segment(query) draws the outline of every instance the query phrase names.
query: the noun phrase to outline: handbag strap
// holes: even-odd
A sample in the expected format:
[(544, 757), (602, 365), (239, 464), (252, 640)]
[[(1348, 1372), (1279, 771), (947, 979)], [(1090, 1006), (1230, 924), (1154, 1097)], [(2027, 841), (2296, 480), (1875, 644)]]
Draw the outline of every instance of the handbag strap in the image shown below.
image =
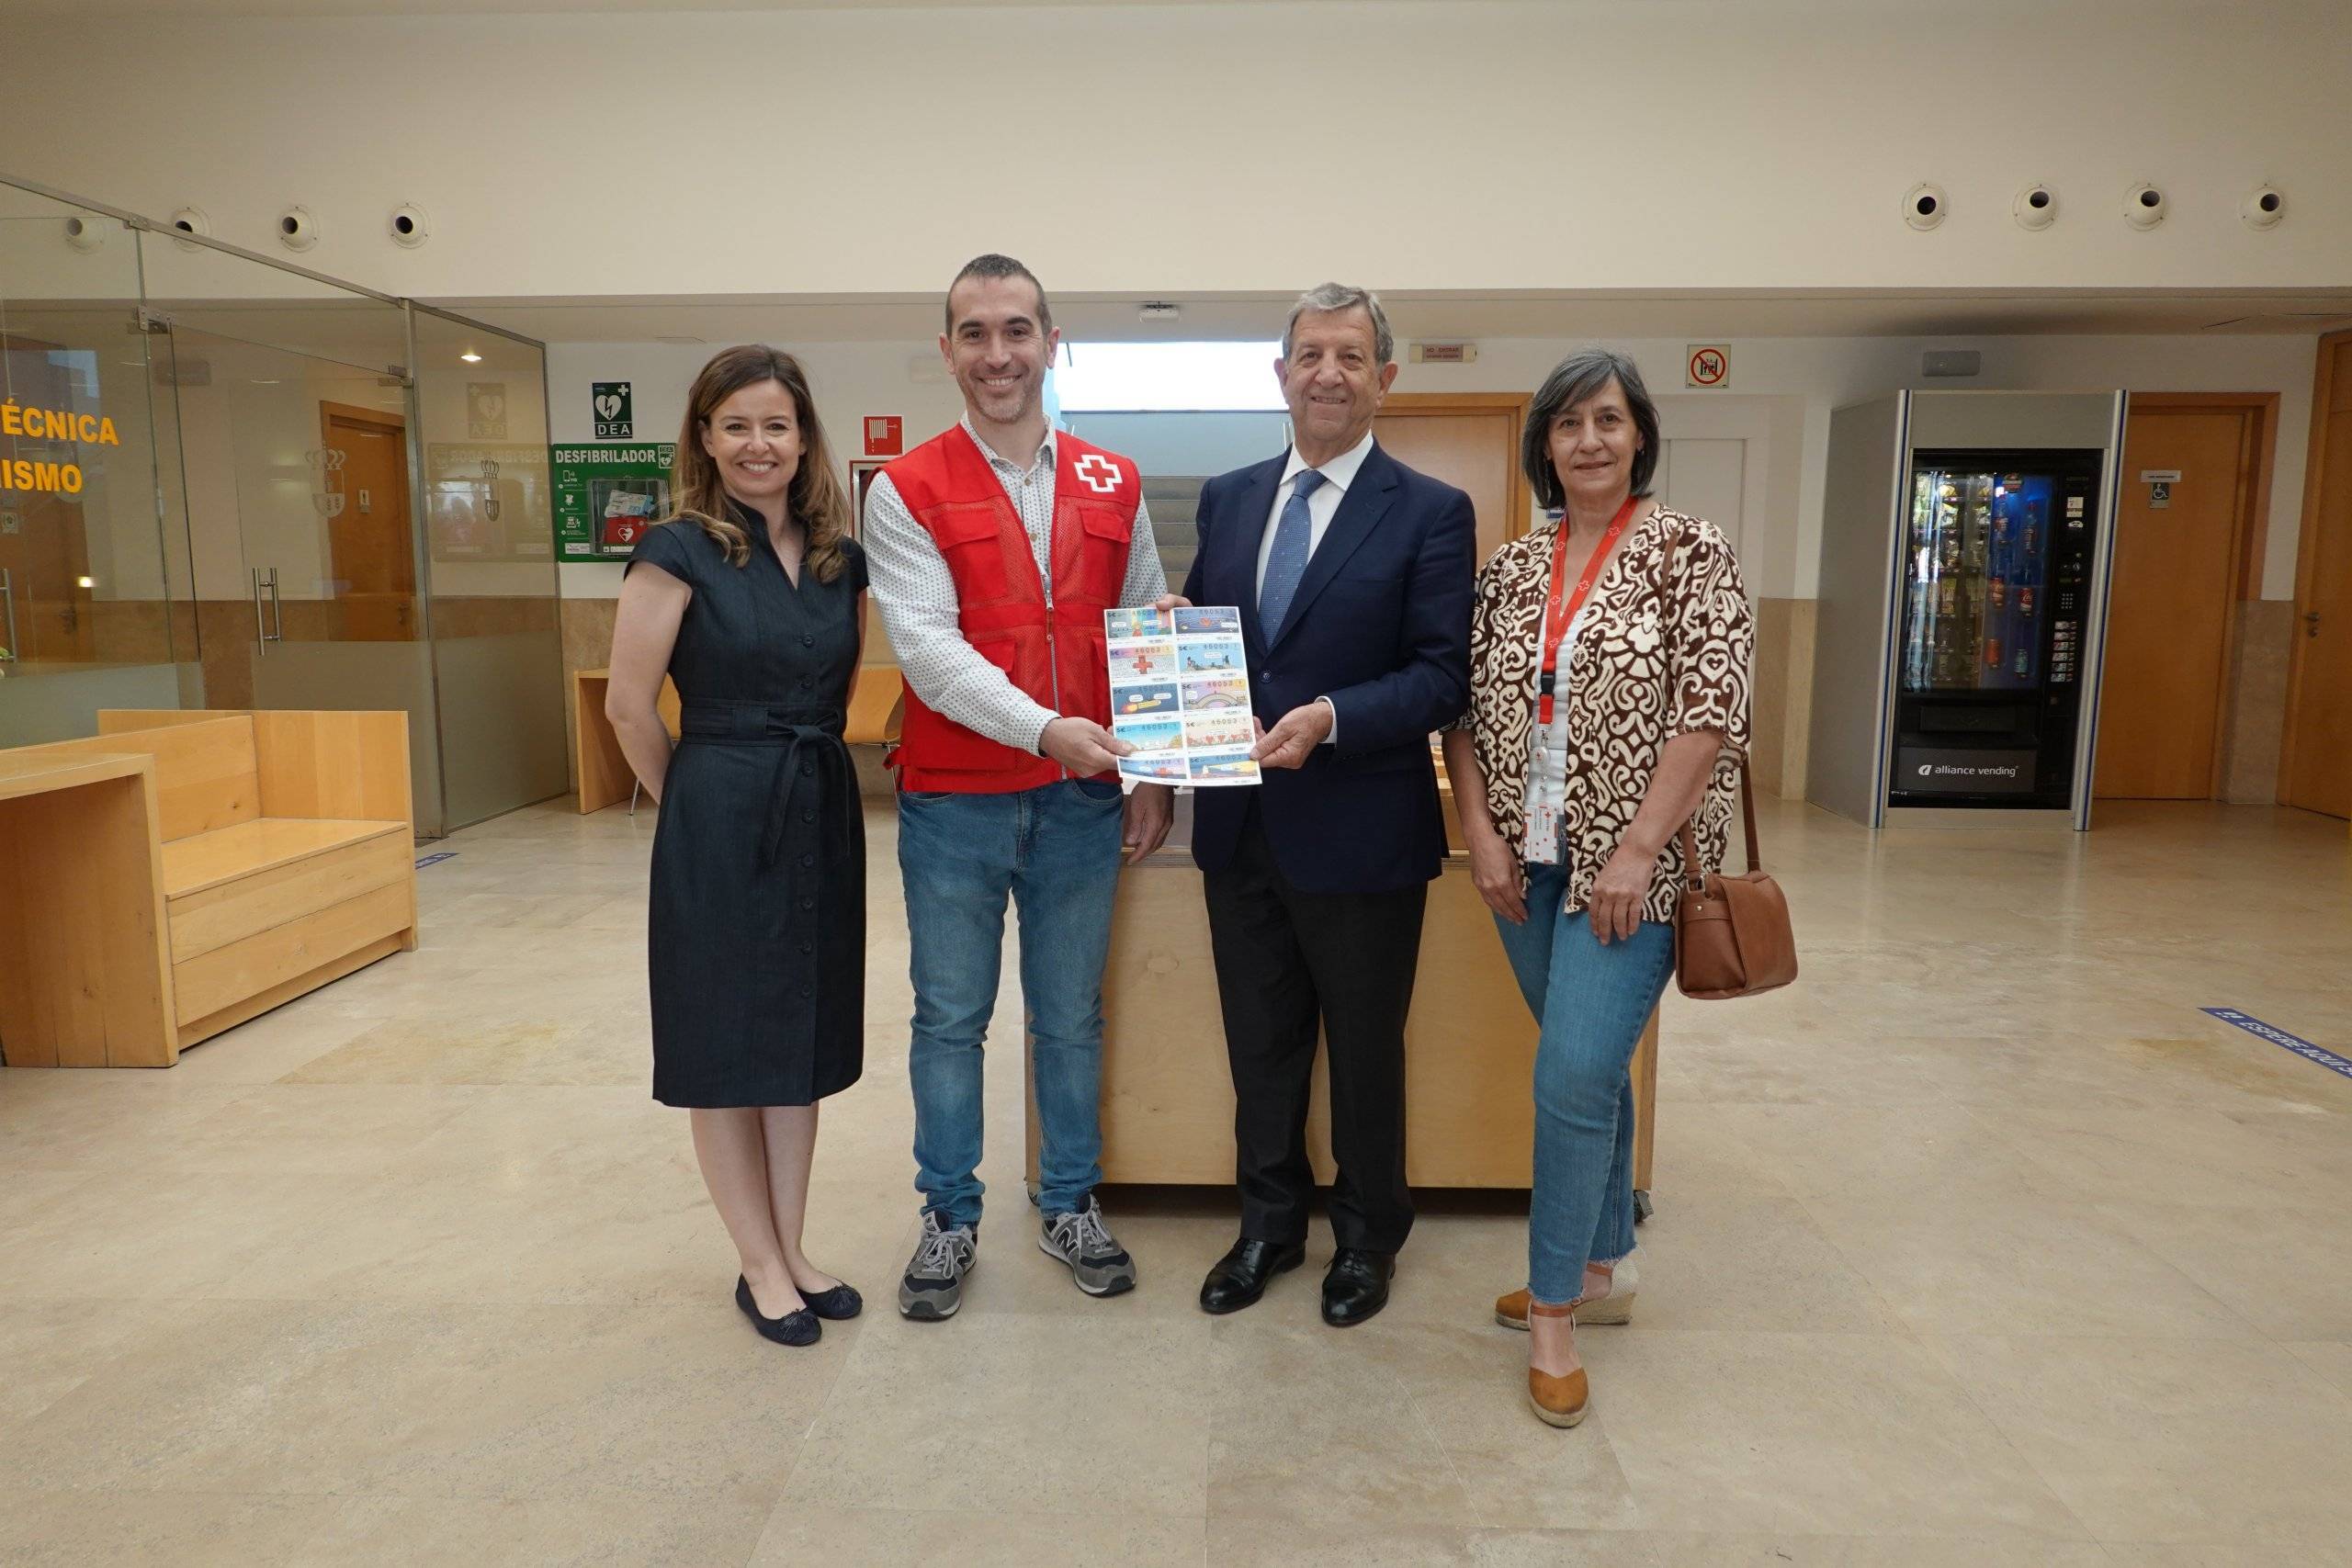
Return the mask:
[[(1739, 791), (1743, 810), (1747, 866), (1749, 871), (1761, 869), (1758, 836), (1747, 755), (1744, 748), (1738, 756)], [(1669, 599), (1673, 557), (1688, 537), (1687, 530), (1678, 527), (1665, 539), (1657, 574), (1657, 592), (1660, 605), (1662, 639), (1671, 619)], [(1696, 816), (1696, 811), (1682, 823), (1679, 836), (1686, 885), (1693, 891), (1703, 891), (1704, 878), (1698, 857), (1692, 823)], [(1670, 696), (1671, 672), (1669, 660), (1668, 678)]]

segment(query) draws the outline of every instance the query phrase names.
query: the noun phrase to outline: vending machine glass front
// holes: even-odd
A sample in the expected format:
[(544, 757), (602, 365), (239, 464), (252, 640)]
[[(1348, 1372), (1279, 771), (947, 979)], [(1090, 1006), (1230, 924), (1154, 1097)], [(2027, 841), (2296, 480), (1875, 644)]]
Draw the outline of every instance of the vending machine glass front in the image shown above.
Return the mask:
[(1895, 743), (1890, 804), (2049, 807), (2069, 804), (2077, 699), (2072, 684), (2075, 651), (2072, 628), (2055, 624), (2060, 586), (2077, 586), (2087, 537), (2070, 554), (2066, 519), (2086, 519), (2097, 470), (2079, 454), (1917, 454), (1915, 458), (1899, 570), (1902, 573)]

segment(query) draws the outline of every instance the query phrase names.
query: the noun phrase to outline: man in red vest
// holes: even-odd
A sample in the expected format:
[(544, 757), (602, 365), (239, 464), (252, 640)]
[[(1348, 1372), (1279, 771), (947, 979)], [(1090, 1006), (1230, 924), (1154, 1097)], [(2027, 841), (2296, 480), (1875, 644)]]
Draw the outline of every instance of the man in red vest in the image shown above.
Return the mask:
[(950, 285), (941, 351), (965, 395), (965, 419), (888, 467), (868, 490), (863, 532), (874, 594), (908, 683), (898, 768), (899, 839), (915, 1001), (910, 1064), (923, 1233), (899, 1292), (902, 1314), (929, 1321), (953, 1315), (976, 1252), (982, 1193), (982, 1047), (996, 997), (1007, 897), (1019, 907), (1021, 984), (1031, 1032), (1034, 1089), (1040, 1126), (1041, 1249), (1069, 1266), (1080, 1291), (1108, 1296), (1134, 1287), (1136, 1265), (1106, 1228), (1093, 1190), (1099, 1181), (1102, 985), (1118, 867), (1157, 850), (1169, 829), (1172, 791), (1147, 784), (1123, 797), (1115, 760), (1131, 749), (1112, 735), (1103, 611), (1154, 603), (1166, 590), (1135, 464), (1049, 427), (1042, 390), (1059, 342), (1041, 285), (1019, 261), (990, 254), (969, 262)]

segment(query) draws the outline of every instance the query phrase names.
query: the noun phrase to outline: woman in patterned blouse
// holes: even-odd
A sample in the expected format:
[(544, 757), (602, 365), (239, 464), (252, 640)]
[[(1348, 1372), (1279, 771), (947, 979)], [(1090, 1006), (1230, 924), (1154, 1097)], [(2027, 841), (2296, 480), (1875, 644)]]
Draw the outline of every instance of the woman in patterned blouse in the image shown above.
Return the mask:
[(1680, 824), (1693, 818), (1703, 869), (1720, 870), (1747, 730), (1752, 615), (1730, 545), (1714, 525), (1663, 509), (1646, 494), (1660, 443), (1657, 412), (1629, 357), (1591, 348), (1563, 360), (1535, 396), (1522, 440), (1522, 464), (1539, 502), (1562, 518), (1505, 545), (1479, 570), (1474, 615), (1471, 707), (1444, 738), (1444, 754), (1474, 875), (1541, 1032), (1532, 1084), (1536, 1108), (1528, 1285), (1497, 1302), (1498, 1321), (1531, 1330), (1529, 1386), (1537, 1415), (1554, 1426), (1575, 1426), (1588, 1406), (1588, 1382), (1573, 1340), (1574, 1322), (1626, 1323), (1634, 1292), (1631, 1058), (1672, 967)]

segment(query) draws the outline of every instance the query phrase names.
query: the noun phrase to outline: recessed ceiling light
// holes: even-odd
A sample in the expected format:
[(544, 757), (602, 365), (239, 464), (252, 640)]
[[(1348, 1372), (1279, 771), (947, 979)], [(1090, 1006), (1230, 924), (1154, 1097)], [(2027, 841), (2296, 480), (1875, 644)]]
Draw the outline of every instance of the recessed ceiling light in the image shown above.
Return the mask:
[(462, 361), (469, 364), (480, 363), (483, 357), (479, 353), (469, 349), (461, 353), (459, 356)]

